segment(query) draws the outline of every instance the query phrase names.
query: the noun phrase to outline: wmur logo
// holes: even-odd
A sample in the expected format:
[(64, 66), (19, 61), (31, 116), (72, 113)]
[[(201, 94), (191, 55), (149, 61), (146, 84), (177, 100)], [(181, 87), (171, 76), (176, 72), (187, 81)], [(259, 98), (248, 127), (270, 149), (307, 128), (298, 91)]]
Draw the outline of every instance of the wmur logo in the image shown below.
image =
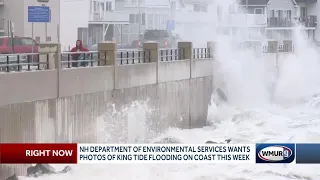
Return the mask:
[(290, 163), (294, 161), (295, 157), (295, 145), (293, 144), (256, 144), (256, 163)]

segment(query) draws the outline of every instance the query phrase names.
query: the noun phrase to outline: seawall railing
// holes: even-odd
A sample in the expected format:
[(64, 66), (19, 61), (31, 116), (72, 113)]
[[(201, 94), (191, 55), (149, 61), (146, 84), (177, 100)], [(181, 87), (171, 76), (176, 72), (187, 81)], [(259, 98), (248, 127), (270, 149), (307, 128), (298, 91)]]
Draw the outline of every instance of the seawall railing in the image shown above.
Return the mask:
[(116, 60), (117, 64), (121, 65), (126, 64), (135, 64), (146, 63), (150, 63), (151, 61), (151, 57), (150, 55), (151, 51), (147, 50), (120, 50), (118, 51), (117, 52), (117, 56)]
[(25, 71), (38, 70), (42, 70), (49, 69), (49, 55), (47, 54), (43, 54), (45, 55), (45, 59), (43, 61), (39, 61), (40, 57), (40, 53), (29, 53), (25, 54), (1, 54), (0, 57), (0, 72), (5, 72), (20, 71), (27, 70)]
[[(4, 60), (8, 57), (15, 56), (14, 62), (3, 61), (3, 71), (0, 75), (0, 83), (6, 86), (0, 86), (0, 106), (9, 104), (71, 96), (79, 94), (83, 94), (114, 90), (167, 82), (174, 81), (212, 76), (213, 55), (208, 52), (213, 52), (213, 43), (208, 43), (208, 46), (199, 50), (193, 47), (192, 42), (179, 42), (177, 49), (160, 49), (158, 42), (145, 42), (142, 50), (118, 50), (115, 42), (105, 42), (98, 45), (98, 51), (78, 52), (61, 52), (60, 44), (40, 44), (39, 54), (28, 54), (22, 55), (18, 54), (0, 55)], [(17, 69), (6, 69), (12, 66)], [(204, 53), (195, 55), (198, 51)]]
[[(8, 72), (24, 71), (45, 70), (56, 69), (56, 60), (53, 60), (50, 54), (57, 55), (58, 52), (49, 50), (48, 52), (45, 51), (38, 53), (10, 54), (0, 54), (0, 72)], [(93, 67), (102, 66), (105, 64), (110, 64), (107, 59), (103, 59), (102, 57), (106, 57), (108, 51), (104, 51), (104, 53), (97, 51), (89, 51), (87, 52), (65, 52), (59, 53), (60, 59), (60, 68), (62, 69), (84, 67)], [(151, 63), (151, 51), (146, 49), (137, 49), (131, 50), (122, 49), (120, 50), (116, 50), (115, 57), (115, 64), (118, 65), (136, 64), (147, 63)], [(177, 48), (173, 49), (158, 49), (159, 59), (160, 62), (182, 60), (186, 59), (185, 55), (186, 53), (184, 48)], [(240, 45), (239, 48), (248, 48), (261, 49), (263, 53), (279, 53), (294, 52), (294, 45), (282, 45), (260, 46), (248, 46)], [(192, 48), (192, 59), (202, 59), (211, 58), (214, 52), (211, 52), (211, 48), (205, 47), (207, 48)], [(50, 67), (53, 65), (55, 67)]]
[(80, 52), (82, 53), (76, 52), (65, 52), (61, 53), (61, 67), (64, 68), (78, 67), (95, 66), (99, 66), (99, 60), (98, 62), (99, 56), (98, 51), (90, 51), (88, 52)]
[(286, 52), (294, 52), (294, 46), (292, 45), (280, 45), (276, 46), (263, 46), (263, 53), (271, 53)]

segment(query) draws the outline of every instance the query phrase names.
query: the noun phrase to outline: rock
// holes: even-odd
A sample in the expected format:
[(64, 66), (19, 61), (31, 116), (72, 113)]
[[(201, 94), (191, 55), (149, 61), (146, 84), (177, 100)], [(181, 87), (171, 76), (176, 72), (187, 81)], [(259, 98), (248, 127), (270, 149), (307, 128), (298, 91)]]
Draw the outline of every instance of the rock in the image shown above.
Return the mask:
[[(154, 142), (154, 144), (181, 144), (181, 143), (178, 139), (171, 137), (165, 137), (167, 138), (163, 138), (158, 141)], [(209, 140), (208, 141), (207, 140), (205, 144), (225, 144), (225, 143), (227, 144), (231, 142), (231, 139), (227, 139), (223, 142), (217, 142)]]
[[(55, 168), (48, 164), (36, 164), (35, 166), (31, 166), (27, 168), (27, 177), (37, 177), (47, 174), (45, 175), (55, 174), (66, 173), (71, 171), (73, 169), (69, 166), (66, 166), (63, 170), (56, 172)], [(8, 180), (19, 180), (19, 178), (15, 174), (5, 179)]]
[[(211, 140), (208, 141), (204, 144), (218, 144), (217, 142), (213, 141), (209, 141)], [(231, 139), (226, 139), (225, 141), (227, 144), (231, 142)], [(223, 142), (218, 143), (220, 144), (225, 144)]]
[(223, 91), (219, 88), (218, 87), (216, 91), (218, 95), (221, 99), (222, 100), (226, 102), (228, 101), (227, 97)]
[(180, 141), (178, 139), (170, 137), (165, 137), (167, 138), (164, 138), (159, 141), (153, 142), (156, 144), (180, 144)]
[(27, 170), (27, 176), (37, 177), (45, 174), (55, 174), (55, 169), (51, 166), (48, 164), (37, 164), (34, 166), (28, 167)]
[(13, 175), (7, 178), (6, 180), (19, 180), (19, 179), (16, 174), (13, 174)]
[(33, 166), (31, 166), (27, 168), (27, 176), (30, 176), (35, 173), (33, 172), (35, 171)]
[(70, 166), (66, 166), (63, 170), (56, 172), (54, 168), (48, 164), (37, 164), (34, 166), (28, 167), (27, 170), (27, 176), (30, 177), (37, 177), (46, 174), (53, 174), (66, 173), (72, 170)]
[(66, 173), (72, 170), (73, 169), (69, 166), (67, 166), (62, 170), (57, 173)]

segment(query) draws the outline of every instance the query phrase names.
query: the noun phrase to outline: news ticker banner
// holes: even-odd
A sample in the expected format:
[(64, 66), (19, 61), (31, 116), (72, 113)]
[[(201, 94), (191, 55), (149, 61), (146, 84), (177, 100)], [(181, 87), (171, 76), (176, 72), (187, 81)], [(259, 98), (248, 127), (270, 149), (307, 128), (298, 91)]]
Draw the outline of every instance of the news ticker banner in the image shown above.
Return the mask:
[(285, 163), (308, 164), (320, 164), (320, 144), (0, 144), (0, 164), (10, 164), (47, 163), (52, 164), (56, 163), (63, 164), (84, 164), (115, 163), (200, 163), (233, 164), (240, 163), (244, 164), (265, 163)]

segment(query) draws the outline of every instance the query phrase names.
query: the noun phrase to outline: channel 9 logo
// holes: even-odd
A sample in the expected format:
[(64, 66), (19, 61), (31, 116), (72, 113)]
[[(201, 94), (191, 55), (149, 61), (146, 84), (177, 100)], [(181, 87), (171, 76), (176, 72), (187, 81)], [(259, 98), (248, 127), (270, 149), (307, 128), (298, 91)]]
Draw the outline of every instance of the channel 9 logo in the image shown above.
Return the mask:
[(294, 161), (295, 157), (295, 145), (293, 144), (256, 144), (256, 163), (290, 163)]

